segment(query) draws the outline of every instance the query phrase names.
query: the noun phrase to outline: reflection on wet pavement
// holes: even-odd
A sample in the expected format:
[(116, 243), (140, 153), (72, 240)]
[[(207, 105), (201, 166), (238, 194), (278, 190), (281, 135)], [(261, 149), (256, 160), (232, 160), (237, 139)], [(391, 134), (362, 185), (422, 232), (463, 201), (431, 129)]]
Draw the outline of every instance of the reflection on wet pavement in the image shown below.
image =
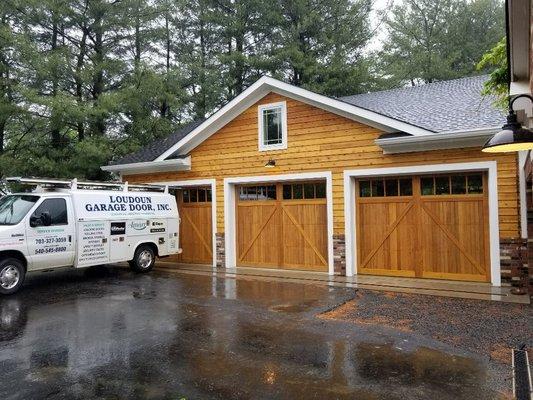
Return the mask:
[(376, 327), (359, 326), (316, 319), (315, 315), (350, 299), (355, 292), (351, 289), (278, 282), (227, 279), (190, 275), (184, 276), (155, 272), (149, 275), (134, 275), (122, 270), (105, 271), (102, 276), (67, 273), (53, 279), (35, 277), (17, 296), (0, 299), (0, 366), (4, 381), (13, 384), (0, 386), (0, 399), (74, 398), (93, 399), (344, 399), (499, 399), (482, 361), (421, 337), (413, 337), (407, 333), (386, 331)]

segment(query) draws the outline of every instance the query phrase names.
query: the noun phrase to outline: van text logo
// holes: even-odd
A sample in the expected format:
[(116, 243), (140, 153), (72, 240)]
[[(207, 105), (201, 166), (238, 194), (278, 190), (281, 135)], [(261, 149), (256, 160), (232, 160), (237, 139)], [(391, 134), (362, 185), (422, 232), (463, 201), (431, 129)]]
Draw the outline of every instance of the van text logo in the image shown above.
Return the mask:
[(143, 230), (147, 227), (148, 223), (148, 221), (133, 221), (130, 223), (130, 227), (135, 230), (139, 230), (137, 231)]

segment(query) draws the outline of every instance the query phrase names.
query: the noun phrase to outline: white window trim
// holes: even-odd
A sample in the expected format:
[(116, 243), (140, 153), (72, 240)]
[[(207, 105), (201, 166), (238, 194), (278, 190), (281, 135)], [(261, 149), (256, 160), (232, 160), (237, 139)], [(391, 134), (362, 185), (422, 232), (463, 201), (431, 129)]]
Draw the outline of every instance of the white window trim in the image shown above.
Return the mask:
[(236, 196), (235, 186), (240, 184), (259, 183), (282, 182), (301, 181), (326, 180), (326, 198), (328, 242), (328, 275), (334, 275), (333, 240), (333, 202), (332, 175), (331, 171), (323, 171), (319, 172), (301, 173), (275, 175), (254, 176), (242, 177), (233, 177), (224, 179), (224, 209), (225, 253), (226, 269), (232, 269), (236, 268)]
[(445, 173), (475, 171), (486, 171), (488, 175), (489, 240), (491, 280), (491, 284), (495, 286), (501, 286), (500, 249), (498, 199), (497, 176), (497, 161), (483, 161), (481, 162), (457, 163), (411, 166), (402, 167), (344, 170), (344, 200), (345, 222), (346, 254), (346, 276), (352, 276), (357, 274), (357, 249), (355, 200), (355, 182), (357, 178), (392, 175), (397, 176), (430, 173)]
[[(283, 150), (287, 148), (287, 110), (286, 101), (281, 101), (283, 102), (271, 103), (258, 106), (258, 145), (259, 151)], [(282, 140), (282, 144), (265, 145), (263, 142), (263, 113), (264, 111), (281, 107)]]
[(217, 212), (216, 207), (217, 203), (216, 194), (216, 179), (199, 179), (197, 180), (166, 181), (157, 182), (152, 184), (161, 185), (177, 186), (184, 187), (205, 186), (209, 186), (211, 189), (212, 198), (211, 205), (212, 211), (211, 215), (212, 221), (212, 256), (213, 254), (212, 265), (213, 269), (216, 269), (216, 245), (217, 223)]

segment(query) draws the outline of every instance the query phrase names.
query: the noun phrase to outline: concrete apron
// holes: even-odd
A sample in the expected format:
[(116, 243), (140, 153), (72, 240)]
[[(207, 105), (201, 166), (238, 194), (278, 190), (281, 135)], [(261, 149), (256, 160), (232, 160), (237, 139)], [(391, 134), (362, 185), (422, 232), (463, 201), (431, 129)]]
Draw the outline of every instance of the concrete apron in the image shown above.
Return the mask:
[(242, 267), (229, 269), (214, 269), (211, 265), (188, 264), (181, 264), (159, 260), (156, 264), (156, 268), (163, 270), (186, 274), (212, 275), (223, 278), (246, 279), (251, 279), (267, 281), (288, 281), (297, 283), (319, 285), (326, 285), (334, 287), (345, 287), (394, 292), (430, 295), (470, 299), (484, 300), (523, 304), (530, 304), (530, 298), (526, 295), (515, 295), (510, 292), (511, 287), (507, 286), (495, 287), (487, 283), (463, 282), (444, 280), (390, 277), (380, 276), (360, 275), (352, 277), (340, 276), (329, 276), (328, 273)]

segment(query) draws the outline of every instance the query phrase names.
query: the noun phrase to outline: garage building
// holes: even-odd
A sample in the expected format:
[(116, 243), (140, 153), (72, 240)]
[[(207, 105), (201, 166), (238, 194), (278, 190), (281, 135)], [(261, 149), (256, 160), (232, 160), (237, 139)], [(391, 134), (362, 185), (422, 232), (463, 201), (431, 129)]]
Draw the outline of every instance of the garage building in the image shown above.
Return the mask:
[(525, 185), (521, 172), (525, 154), (487, 154), (480, 151), (485, 141), (501, 128), (505, 116), (492, 106), (493, 99), (480, 95), (486, 76), (481, 76), (334, 99), (264, 76), (207, 119), (189, 124), (164, 140), (154, 143), (103, 168), (118, 173), (127, 182), (166, 183), (181, 187), (176, 193), (181, 214), (181, 236), (183, 252), (174, 262), (208, 264), (216, 268), (244, 267), (312, 271), (351, 276), (362, 274), (484, 282), (500, 285), (503, 278), (509, 279), (508, 265), (519, 261), (520, 250), (526, 245)]

